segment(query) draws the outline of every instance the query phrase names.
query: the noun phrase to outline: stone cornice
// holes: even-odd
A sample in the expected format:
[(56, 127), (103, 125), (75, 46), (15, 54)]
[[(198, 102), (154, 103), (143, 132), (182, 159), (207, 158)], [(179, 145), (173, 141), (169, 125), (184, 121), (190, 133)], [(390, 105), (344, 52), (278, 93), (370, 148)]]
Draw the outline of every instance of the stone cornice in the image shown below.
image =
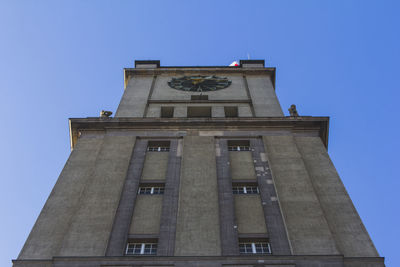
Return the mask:
[(101, 118), (97, 117), (91, 118), (73, 118), (69, 119), (69, 124), (71, 147), (73, 149), (81, 131), (103, 131), (111, 129), (115, 129), (120, 130), (124, 129), (143, 130), (175, 130), (177, 131), (190, 129), (197, 130), (209, 129), (212, 130), (239, 130), (254, 129), (289, 130), (295, 133), (298, 132), (317, 131), (326, 148), (328, 145), (329, 117), (308, 117), (271, 117), (249, 118)]
[(251, 68), (229, 67), (224, 66), (208, 67), (203, 67), (198, 66), (194, 67), (165, 67), (144, 69), (138, 68), (124, 68), (124, 84), (126, 85), (130, 78), (136, 75), (148, 75), (155, 76), (163, 74), (175, 75), (198, 74), (208, 74), (213, 75), (218, 74), (225, 74), (258, 75), (269, 75), (271, 78), (274, 87), (275, 89), (275, 80), (276, 68)]
[(224, 103), (229, 104), (236, 103), (236, 104), (240, 103), (245, 104), (252, 104), (252, 100), (240, 99), (238, 100), (148, 100), (148, 103), (151, 104), (194, 104), (192, 103), (199, 104), (226, 104)]
[(343, 266), (343, 263), (356, 264), (359, 266), (384, 266), (385, 257), (345, 257), (341, 254), (333, 255), (259, 255), (238, 256), (149, 256), (107, 256), (73, 256), (67, 257), (65, 256), (53, 257), (46, 259), (16, 259), (12, 260), (14, 266), (42, 266), (46, 265), (50, 266), (56, 262), (65, 267), (67, 263), (72, 266), (80, 266), (79, 264), (87, 266), (112, 266), (129, 266), (146, 263), (149, 265), (154, 265), (167, 264), (164, 266), (173, 266), (174, 263), (192, 261), (202, 261), (211, 262), (209, 261), (231, 264), (238, 264), (247, 266), (256, 264), (261, 262), (266, 266), (270, 265), (277, 266), (295, 266), (299, 261), (308, 263), (313, 262), (315, 266), (328, 262), (332, 266)]

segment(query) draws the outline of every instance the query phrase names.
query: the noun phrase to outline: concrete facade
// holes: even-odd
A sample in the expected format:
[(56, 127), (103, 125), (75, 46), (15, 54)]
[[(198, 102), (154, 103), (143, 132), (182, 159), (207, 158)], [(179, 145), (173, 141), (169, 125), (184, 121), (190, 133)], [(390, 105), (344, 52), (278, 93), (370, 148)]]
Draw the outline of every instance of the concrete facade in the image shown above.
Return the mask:
[[(275, 68), (265, 68), (263, 60), (243, 60), (240, 67), (161, 67), (159, 61), (135, 61), (135, 68), (125, 70), (125, 91), (114, 117), (70, 119), (70, 127), (72, 152), (59, 178), (17, 259), (13, 261), (14, 266), (49, 266), (189, 266), (350, 267), (384, 267), (384, 260), (377, 252), (327, 152), (329, 117), (285, 117), (275, 93)], [(232, 83), (226, 88), (209, 92), (180, 91), (167, 86), (171, 78), (198, 75), (225, 77)], [(129, 243), (142, 244), (157, 244), (155, 255), (146, 254), (144, 249), (128, 254), (127, 249)], [(271, 251), (262, 253), (255, 250), (256, 243), (269, 244)], [(250, 253), (244, 255), (239, 246), (245, 243), (252, 245)], [(197, 107), (202, 117), (188, 117)], [(252, 194), (243, 192), (244, 188), (258, 187)], [(172, 113), (162, 114), (162, 107), (173, 108)], [(202, 110), (210, 110), (210, 114), (202, 115)], [(242, 187), (241, 194), (232, 187)], [(145, 194), (142, 188), (153, 188)]]
[(214, 141), (214, 137), (186, 136), (183, 141), (184, 150), (183, 151), (178, 214), (176, 232), (175, 256), (216, 256), (221, 255), (218, 202), (217, 179), (216, 165), (215, 156), (210, 158), (210, 155), (215, 155)]
[(234, 197), (235, 214), (237, 219), (238, 233), (241, 234), (267, 234), (266, 224), (264, 219), (262, 206), (260, 196), (258, 195), (248, 195), (250, 196), (242, 195), (238, 195)]
[(319, 139), (314, 137), (295, 137), (296, 144), (301, 154), (310, 177), (315, 191), (318, 197), (320, 204), (336, 243), (336, 246), (342, 255), (353, 257), (379, 256), (368, 234), (357, 213), (351, 200), (348, 196), (347, 192), (342, 183), (332, 163), (326, 150)]
[[(95, 136), (82, 136), (75, 148), (72, 152), (62, 172), (34, 226), (23, 248), (20, 253), (19, 258), (32, 259), (41, 259), (50, 258), (54, 255), (58, 254), (61, 248), (63, 240), (68, 228), (73, 215), (80, 206), (80, 199), (89, 183), (92, 174), (95, 168), (96, 159), (104, 141), (104, 135), (100, 134)], [(63, 203), (69, 203), (65, 206)]]
[(165, 175), (167, 170), (168, 162), (168, 153), (147, 152), (146, 155), (143, 171), (141, 179), (142, 181), (153, 180), (165, 180)]
[(250, 180), (255, 180), (256, 176), (251, 152), (243, 151), (245, 152), (230, 152), (229, 155), (232, 175), (232, 179), (235, 180), (239, 180), (243, 179)]
[(162, 200), (163, 200), (161, 195), (153, 196), (145, 195), (141, 195), (136, 198), (135, 207), (130, 228), (129, 234), (159, 234), (161, 216)]

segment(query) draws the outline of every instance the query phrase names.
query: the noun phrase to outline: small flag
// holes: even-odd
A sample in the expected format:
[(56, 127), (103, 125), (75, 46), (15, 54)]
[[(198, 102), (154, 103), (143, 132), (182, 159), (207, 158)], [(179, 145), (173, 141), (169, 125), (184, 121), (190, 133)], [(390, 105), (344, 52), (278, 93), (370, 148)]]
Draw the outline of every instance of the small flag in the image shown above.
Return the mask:
[(235, 67), (239, 66), (239, 63), (236, 61), (234, 61), (228, 66)]

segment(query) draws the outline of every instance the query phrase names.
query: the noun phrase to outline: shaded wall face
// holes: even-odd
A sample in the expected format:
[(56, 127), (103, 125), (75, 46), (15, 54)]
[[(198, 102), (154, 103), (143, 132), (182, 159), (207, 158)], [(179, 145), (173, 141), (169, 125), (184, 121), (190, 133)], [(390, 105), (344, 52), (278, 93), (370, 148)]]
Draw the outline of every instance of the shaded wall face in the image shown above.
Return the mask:
[(19, 256), (20, 259), (44, 259), (56, 256), (94, 256), (103, 255), (112, 228), (115, 212), (119, 204), (121, 191), (124, 185), (130, 158), (136, 137), (132, 136), (116, 136), (111, 133), (84, 134), (80, 137), (52, 191)]
[(229, 152), (230, 165), (231, 171), (231, 175), (233, 180), (243, 180), (241, 179), (250, 180), (254, 180), (256, 179), (256, 175), (255, 173), (253, 160), (251, 152), (245, 151), (241, 152)]
[[(137, 135), (143, 140), (148, 133), (129, 131), (117, 134), (110, 132), (96, 134), (84, 133), (80, 138), (35, 225), (20, 255), (19, 259), (42, 259), (57, 256), (104, 256), (125, 182), (129, 174), (128, 169)], [(267, 181), (275, 186), (293, 255), (344, 255), (348, 257), (374, 257), (378, 255), (334, 168), (319, 137), (308, 136), (298, 137), (289, 132), (277, 134), (272, 130), (268, 135), (262, 133), (262, 141), (265, 151), (259, 155), (261, 159), (269, 162), (273, 180)], [(186, 134), (172, 154), (182, 158), (182, 165), (171, 168), (180, 176), (180, 181), (172, 187), (180, 189), (176, 198), (176, 219), (173, 237), (175, 242), (172, 256), (222, 256), (220, 212), (219, 205), (220, 201), (216, 159), (222, 152), (215, 146), (216, 138), (225, 138), (229, 140), (229, 135), (252, 135), (260, 140), (261, 132), (221, 131), (219, 136), (202, 136), (196, 131), (180, 131)], [(162, 221), (169, 217), (169, 213), (163, 214), (165, 195), (137, 195), (133, 205), (131, 220), (127, 234), (132, 235), (148, 235), (161, 236)], [(266, 221), (261, 194), (249, 195), (234, 195), (232, 200), (238, 235), (262, 234), (267, 238), (271, 233)], [(252, 151), (226, 152), (232, 183), (256, 183), (261, 176), (256, 175), (254, 147)], [(143, 151), (143, 171), (138, 177), (138, 183), (162, 182), (169, 175), (171, 154)], [(160, 131), (161, 140), (171, 133)], [(51, 228), (51, 237), (46, 233)], [(193, 240), (189, 245), (187, 240)]]
[[(161, 117), (161, 107), (174, 107), (173, 117), (187, 117), (187, 106), (207, 106), (212, 107), (212, 117), (225, 117), (224, 111), (224, 107), (238, 107), (238, 117), (277, 117), (284, 116), (276, 95), (271, 79), (270, 75), (248, 75), (244, 76), (240, 74), (214, 74), (221, 77), (226, 77), (232, 82), (229, 87), (215, 91), (201, 93), (208, 96), (208, 100), (201, 104), (195, 103), (190, 103), (192, 95), (199, 95), (201, 92), (188, 92), (174, 89), (168, 86), (168, 82), (174, 77), (180, 77), (184, 75), (192, 75), (194, 74), (182, 74), (178, 75), (164, 74), (154, 76), (146, 75), (139, 75), (132, 77), (128, 80), (127, 85), (116, 114), (116, 117)], [(219, 101), (224, 101), (224, 103), (216, 103)]]
[(145, 161), (142, 174), (141, 181), (161, 180), (165, 180), (165, 176), (167, 171), (168, 157), (168, 153), (164, 152), (147, 152), (146, 155)]
[(159, 234), (161, 214), (163, 195), (138, 195), (135, 202), (135, 206), (131, 224), (129, 234)]
[(87, 184), (90, 183), (91, 175), (95, 168), (97, 157), (104, 141), (104, 134), (92, 136), (82, 136), (77, 143), (74, 150), (70, 155), (60, 175), (37, 220), (18, 258), (23, 259), (46, 259), (58, 254), (61, 248), (64, 237), (69, 227), (69, 222), (73, 216), (76, 209), (81, 205), (80, 201), (80, 197), (83, 193)]
[(267, 234), (266, 224), (264, 219), (263, 208), (262, 210), (261, 200), (259, 195), (236, 195), (234, 198), (235, 213), (238, 229), (238, 234)]
[(176, 229), (175, 255), (178, 256), (217, 256), (221, 255), (221, 246), (219, 221), (218, 195), (214, 137), (186, 136), (183, 141), (183, 148), (181, 178), (179, 196), (179, 206)]
[(333, 235), (335, 239), (338, 250), (346, 256), (356, 256), (360, 257), (371, 256), (378, 256), (378, 254), (346, 190), (324, 146), (319, 137), (296, 137), (295, 140), (299, 151), (306, 167), (315, 192), (319, 200), (326, 219)]

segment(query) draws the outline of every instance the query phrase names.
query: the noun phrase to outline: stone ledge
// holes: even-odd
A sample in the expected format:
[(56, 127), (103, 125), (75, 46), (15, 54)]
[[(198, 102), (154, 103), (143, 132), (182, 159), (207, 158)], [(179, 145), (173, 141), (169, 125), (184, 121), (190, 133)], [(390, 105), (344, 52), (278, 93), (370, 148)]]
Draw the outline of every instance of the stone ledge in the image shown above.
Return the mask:
[(126, 129), (171, 130), (178, 131), (189, 128), (192, 129), (203, 129), (234, 130), (242, 130), (247, 128), (254, 129), (288, 130), (294, 133), (312, 131), (318, 131), (323, 143), (327, 147), (328, 143), (329, 117), (262, 117), (217, 118), (133, 118), (129, 117), (109, 118), (92, 117), (88, 118), (69, 118), (69, 124), (71, 147), (72, 150), (79, 136), (79, 132), (86, 130), (97, 130), (103, 131), (107, 129)]
[(355, 257), (347, 258), (340, 255), (304, 255), (282, 256), (266, 255), (268, 256), (250, 255), (244, 255), (242, 256), (193, 256), (179, 257), (171, 256), (167, 257), (155, 256), (134, 256), (112, 257), (53, 257), (52, 259), (34, 260), (13, 260), (13, 267), (38, 266), (44, 266), (48, 267), (53, 266), (65, 267), (80, 266), (169, 266), (225, 266), (234, 265), (277, 267), (320, 267), (324, 266), (345, 267), (349, 266), (353, 267), (384, 267), (384, 257)]

